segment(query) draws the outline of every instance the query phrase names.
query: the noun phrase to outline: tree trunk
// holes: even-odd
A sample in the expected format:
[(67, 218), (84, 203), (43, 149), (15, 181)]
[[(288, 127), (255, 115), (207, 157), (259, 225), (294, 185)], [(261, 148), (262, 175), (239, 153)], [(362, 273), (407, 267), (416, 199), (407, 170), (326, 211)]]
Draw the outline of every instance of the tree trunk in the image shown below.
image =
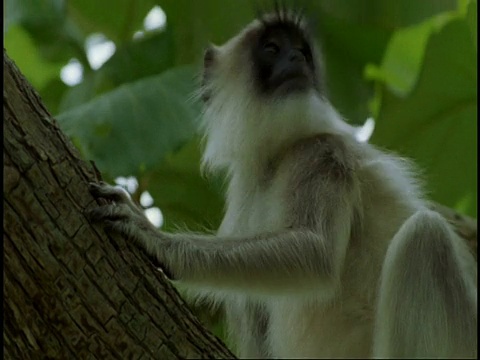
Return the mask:
[(40, 359), (44, 358), (67, 359), (133, 359), (234, 358), (222, 342), (205, 329), (192, 314), (185, 303), (160, 271), (154, 268), (143, 253), (119, 237), (107, 236), (100, 227), (90, 225), (83, 211), (93, 205), (94, 200), (87, 190), (87, 182), (96, 180), (96, 169), (84, 162), (70, 141), (59, 129), (35, 92), (8, 57), (4, 51), (4, 301), (4, 351), (6, 359)]

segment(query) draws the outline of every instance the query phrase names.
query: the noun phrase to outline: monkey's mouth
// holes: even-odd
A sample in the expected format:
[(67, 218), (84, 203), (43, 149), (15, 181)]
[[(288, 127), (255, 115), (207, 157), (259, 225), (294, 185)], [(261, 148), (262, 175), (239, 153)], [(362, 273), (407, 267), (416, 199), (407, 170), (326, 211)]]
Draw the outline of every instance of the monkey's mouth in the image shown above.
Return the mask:
[(289, 94), (293, 92), (299, 92), (308, 90), (312, 85), (311, 80), (310, 82), (308, 75), (304, 71), (300, 70), (295, 70), (281, 73), (277, 76), (273, 85), (276, 92), (284, 94)]

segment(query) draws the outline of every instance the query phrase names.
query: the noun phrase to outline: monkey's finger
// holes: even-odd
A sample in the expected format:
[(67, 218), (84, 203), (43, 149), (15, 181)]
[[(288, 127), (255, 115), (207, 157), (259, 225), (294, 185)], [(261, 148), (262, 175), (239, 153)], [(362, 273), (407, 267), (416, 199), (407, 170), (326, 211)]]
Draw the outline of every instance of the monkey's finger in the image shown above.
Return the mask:
[(109, 204), (105, 205), (92, 209), (86, 210), (85, 213), (89, 219), (93, 222), (101, 222), (107, 219), (114, 220), (122, 219), (126, 219), (132, 217), (132, 212), (129, 206), (124, 204)]
[(117, 202), (129, 202), (130, 198), (127, 192), (123, 188), (117, 187), (112, 186), (104, 182), (96, 183), (91, 182), (88, 186), (90, 192), (94, 197), (99, 198), (97, 197), (103, 198)]
[[(116, 233), (121, 235), (131, 241), (141, 245), (145, 244), (145, 239), (143, 233), (139, 230), (134, 221), (131, 221), (131, 219), (127, 219), (106, 219), (102, 222), (105, 228), (109, 233)], [(144, 246), (139, 246), (143, 249), (144, 249)]]
[(103, 223), (105, 227), (108, 231), (115, 232), (123, 235), (127, 235), (128, 231), (127, 232), (128, 227), (125, 221), (120, 220), (122, 219), (119, 219), (115, 220), (104, 220)]
[(123, 219), (109, 220), (107, 219), (102, 222), (106, 231), (110, 233), (116, 233), (123, 236), (129, 240), (136, 242), (140, 242), (139, 240), (138, 233), (128, 220)]

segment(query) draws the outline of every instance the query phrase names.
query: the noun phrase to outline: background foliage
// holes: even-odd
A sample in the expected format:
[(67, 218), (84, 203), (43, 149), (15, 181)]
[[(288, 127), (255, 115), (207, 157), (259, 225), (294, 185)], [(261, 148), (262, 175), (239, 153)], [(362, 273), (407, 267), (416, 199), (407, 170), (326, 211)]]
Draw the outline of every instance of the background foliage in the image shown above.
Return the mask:
[[(209, 41), (219, 44), (225, 41), (255, 16), (257, 10), (272, 7), (273, 1), (173, 0), (6, 0), (5, 45), (9, 54), (38, 91), (64, 130), (71, 136), (86, 158), (94, 160), (110, 180), (119, 176), (135, 176), (139, 181), (138, 195), (147, 189), (165, 216), (165, 228), (185, 225), (191, 228), (218, 226), (223, 205), (221, 179), (208, 182), (198, 172), (199, 147), (196, 124), (201, 106), (190, 98), (196, 84), (195, 75), (200, 68), (202, 52)], [(351, 123), (362, 124), (368, 116), (376, 119), (376, 128), (371, 142), (415, 159), (423, 170), (431, 199), (476, 217), (477, 41), (477, 0), (400, 1), (392, 0), (304, 0), (291, 2), (306, 8), (314, 23), (324, 54), (328, 77), (327, 82), (332, 102)], [(115, 44), (116, 52), (100, 67), (95, 69), (89, 61), (87, 39), (94, 33), (101, 33)], [(60, 80), (60, 71), (74, 57), (83, 67), (83, 80), (72, 88)], [(166, 26), (149, 31), (144, 29), (144, 18), (155, 5), (166, 13)], [(143, 37), (134, 37), (134, 32), (144, 30)]]

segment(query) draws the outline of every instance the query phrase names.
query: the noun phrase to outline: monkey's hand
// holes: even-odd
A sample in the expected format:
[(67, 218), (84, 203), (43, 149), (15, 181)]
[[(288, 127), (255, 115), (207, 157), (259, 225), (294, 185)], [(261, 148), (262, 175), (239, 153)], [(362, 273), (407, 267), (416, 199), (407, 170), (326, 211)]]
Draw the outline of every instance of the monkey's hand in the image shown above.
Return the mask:
[(134, 242), (145, 250), (147, 254), (155, 265), (160, 266), (171, 279), (172, 277), (169, 270), (165, 268), (165, 260), (167, 253), (171, 248), (172, 243), (167, 234), (160, 231), (147, 219), (143, 212), (132, 200), (128, 193), (122, 188), (110, 185), (104, 182), (97, 183), (89, 183), (89, 190), (94, 197), (106, 199), (109, 203), (90, 210), (87, 214), (92, 222), (102, 223), (107, 230), (121, 235)]

